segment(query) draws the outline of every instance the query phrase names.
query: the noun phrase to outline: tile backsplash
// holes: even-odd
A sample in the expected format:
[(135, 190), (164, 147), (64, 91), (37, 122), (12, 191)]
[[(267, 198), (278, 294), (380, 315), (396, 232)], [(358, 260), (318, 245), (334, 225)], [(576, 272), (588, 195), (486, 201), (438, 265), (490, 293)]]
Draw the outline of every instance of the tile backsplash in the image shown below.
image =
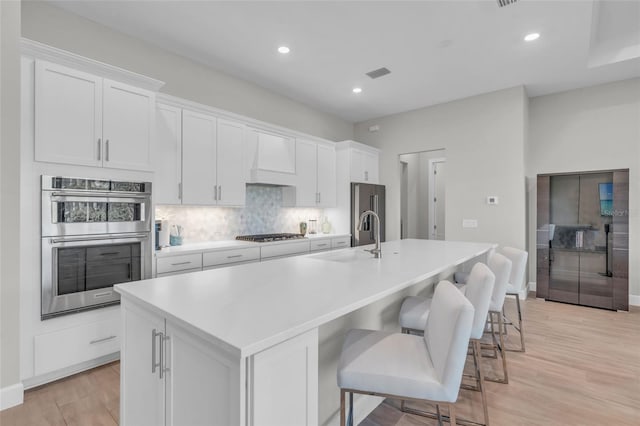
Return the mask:
[(287, 232), (295, 233), (299, 232), (299, 222), (317, 218), (319, 224), (324, 213), (323, 209), (309, 208), (291, 208), (282, 206), (282, 187), (262, 185), (247, 185), (246, 192), (246, 206), (238, 208), (207, 206), (192, 206), (158, 205), (155, 210), (155, 220), (168, 220), (170, 225), (183, 225), (183, 236), (186, 243), (193, 242), (234, 239), (236, 235)]

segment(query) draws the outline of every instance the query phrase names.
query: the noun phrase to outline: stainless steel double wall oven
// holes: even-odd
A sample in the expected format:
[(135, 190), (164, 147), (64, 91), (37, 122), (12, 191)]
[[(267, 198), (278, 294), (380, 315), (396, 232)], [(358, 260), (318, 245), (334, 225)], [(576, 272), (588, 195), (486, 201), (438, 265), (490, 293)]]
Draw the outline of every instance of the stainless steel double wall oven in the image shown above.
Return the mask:
[(120, 297), (113, 289), (113, 284), (151, 278), (151, 182), (130, 182), (96, 179), (58, 177), (42, 175), (42, 294), (41, 317), (45, 319), (55, 316), (119, 303)]

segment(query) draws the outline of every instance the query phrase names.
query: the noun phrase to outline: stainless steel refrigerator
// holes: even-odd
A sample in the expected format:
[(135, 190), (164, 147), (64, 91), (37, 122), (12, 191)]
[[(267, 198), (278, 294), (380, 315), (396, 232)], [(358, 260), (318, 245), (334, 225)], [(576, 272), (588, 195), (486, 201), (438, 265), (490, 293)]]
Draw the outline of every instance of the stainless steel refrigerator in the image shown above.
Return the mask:
[(374, 243), (375, 229), (374, 219), (371, 215), (367, 217), (361, 232), (357, 230), (361, 213), (367, 210), (371, 210), (377, 213), (380, 218), (380, 236), (381, 242), (385, 242), (385, 186), (372, 184), (358, 183), (351, 183), (351, 213), (350, 217), (351, 227), (351, 246), (360, 246)]

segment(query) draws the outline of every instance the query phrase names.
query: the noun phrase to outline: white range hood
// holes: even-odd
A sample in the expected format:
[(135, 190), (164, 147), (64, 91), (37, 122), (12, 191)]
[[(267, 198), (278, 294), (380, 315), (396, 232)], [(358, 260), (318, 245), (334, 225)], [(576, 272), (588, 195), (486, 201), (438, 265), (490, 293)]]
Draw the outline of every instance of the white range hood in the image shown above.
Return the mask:
[(248, 133), (248, 144), (249, 176), (248, 183), (290, 186), (296, 186), (295, 138), (259, 129), (250, 128)]

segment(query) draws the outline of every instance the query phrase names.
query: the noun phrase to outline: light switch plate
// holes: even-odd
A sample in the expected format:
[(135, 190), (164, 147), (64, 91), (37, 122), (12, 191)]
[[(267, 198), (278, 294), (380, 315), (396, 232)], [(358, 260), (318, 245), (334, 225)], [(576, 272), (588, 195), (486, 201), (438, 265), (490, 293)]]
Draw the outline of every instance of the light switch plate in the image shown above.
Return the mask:
[(478, 221), (474, 219), (463, 219), (462, 224), (463, 228), (477, 228), (478, 226)]

